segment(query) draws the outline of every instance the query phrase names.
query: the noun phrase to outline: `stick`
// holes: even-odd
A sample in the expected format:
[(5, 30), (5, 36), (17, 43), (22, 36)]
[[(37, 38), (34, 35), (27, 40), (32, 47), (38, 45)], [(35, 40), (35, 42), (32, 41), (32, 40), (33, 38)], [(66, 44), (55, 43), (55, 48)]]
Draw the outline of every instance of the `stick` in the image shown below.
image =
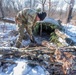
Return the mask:
[(1, 18), (0, 17), (0, 21), (2, 21), (15, 24), (15, 21), (7, 19)]

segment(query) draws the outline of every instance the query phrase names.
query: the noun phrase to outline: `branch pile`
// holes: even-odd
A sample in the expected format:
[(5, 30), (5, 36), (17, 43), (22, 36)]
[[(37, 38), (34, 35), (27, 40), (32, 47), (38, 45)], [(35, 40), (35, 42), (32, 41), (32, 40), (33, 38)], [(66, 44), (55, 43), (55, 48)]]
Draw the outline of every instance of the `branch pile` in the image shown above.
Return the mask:
[[(76, 73), (76, 60), (75, 62), (76, 56), (76, 47), (74, 46), (70, 47), (72, 46), (66, 47), (58, 48), (55, 46), (49, 45), (51, 44), (45, 41), (41, 43), (43, 44), (42, 45), (45, 47), (34, 47), (20, 48), (20, 49), (12, 47), (5, 48), (4, 46), (4, 48), (0, 48), (0, 55), (2, 55), (0, 58), (0, 62), (1, 62), (0, 66), (4, 64), (5, 63), (9, 63), (13, 64), (13, 63), (17, 64), (12, 60), (15, 58), (17, 59), (18, 58), (27, 60), (26, 59), (29, 61), (27, 63), (32, 66), (39, 65), (45, 68), (49, 73), (49, 75), (69, 75), (75, 73), (76, 75), (75, 71)], [(9, 60), (6, 59), (8, 58)]]

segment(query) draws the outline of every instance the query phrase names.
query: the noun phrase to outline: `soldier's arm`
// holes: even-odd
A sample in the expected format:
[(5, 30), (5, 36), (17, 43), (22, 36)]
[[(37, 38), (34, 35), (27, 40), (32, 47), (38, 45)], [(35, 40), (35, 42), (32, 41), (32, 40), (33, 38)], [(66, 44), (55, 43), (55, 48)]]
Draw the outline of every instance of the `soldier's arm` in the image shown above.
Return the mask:
[(17, 17), (15, 17), (15, 21), (16, 25), (19, 24), (20, 24), (20, 22)]
[(21, 24), (22, 20), (18, 18), (20, 17), (17, 15), (15, 17), (15, 21), (16, 25), (19, 24)]
[(15, 16), (15, 24), (17, 24), (17, 16)]
[(33, 23), (33, 28), (34, 28), (38, 20), (39, 22), (40, 20), (40, 18), (38, 16), (37, 14)]

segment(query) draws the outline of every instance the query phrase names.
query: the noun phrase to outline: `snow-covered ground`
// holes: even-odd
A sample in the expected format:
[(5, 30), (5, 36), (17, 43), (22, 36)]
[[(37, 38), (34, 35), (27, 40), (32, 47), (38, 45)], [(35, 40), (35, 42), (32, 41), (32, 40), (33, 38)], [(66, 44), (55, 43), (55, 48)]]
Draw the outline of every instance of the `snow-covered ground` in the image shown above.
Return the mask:
[[(19, 59), (17, 60), (13, 60), (17, 63), (12, 65), (8, 64), (7, 63), (8, 67), (9, 68), (6, 68), (0, 67), (0, 75), (46, 75), (45, 71), (44, 70), (41, 66), (38, 66), (32, 67), (27, 64), (27, 61)], [(10, 31), (15, 30), (17, 30), (17, 26), (13, 24), (7, 23), (1, 23), (0, 21), (0, 47), (10, 47), (10, 42), (16, 39), (17, 37), (10, 34), (9, 35)], [(63, 32), (76, 42), (76, 38), (75, 40), (76, 36), (76, 26), (69, 24), (65, 25), (64, 23), (63, 26), (65, 30), (65, 31)], [(27, 41), (23, 41), (23, 45), (26, 44), (27, 44), (30, 43), (29, 39), (28, 42), (28, 43), (27, 42)], [(37, 40), (39, 39), (37, 38), (36, 38)]]
[(16, 30), (16, 25), (8, 23), (4, 23), (0, 22), (0, 47), (5, 46), (3, 47), (7, 46), (6, 47), (10, 46), (11, 39), (12, 41), (14, 37), (15, 39), (14, 35), (13, 38), (10, 34), (9, 36), (10, 31), (15, 30)]
[[(6, 63), (4, 67), (2, 65), (0, 68), (0, 75), (46, 75), (45, 70), (44, 72), (45, 69), (44, 68), (40, 66), (36, 66), (32, 67), (33, 66), (28, 65), (28, 61), (26, 60), (19, 59), (17, 60), (12, 60), (16, 63), (14, 64), (12, 64)], [(5, 68), (5, 66), (6, 66), (6, 67)]]
[(68, 38), (71, 38), (75, 43), (76, 41), (76, 26), (71, 24), (63, 24), (64, 29), (65, 29), (64, 33), (70, 37)]
[[(46, 75), (45, 70), (45, 69), (40, 66), (38, 66), (32, 67), (27, 64), (28, 62), (28, 61), (24, 59), (25, 60), (20, 59), (16, 60), (18, 59), (14, 60), (16, 59), (12, 60), (17, 64), (12, 64), (12, 65), (8, 63), (6, 63), (2, 66), (0, 68), (0, 75)], [(10, 47), (10, 43), (14, 41), (15, 39), (16, 41), (17, 36), (12, 35), (12, 33), (10, 34), (11, 31), (16, 30), (17, 30), (17, 26), (15, 24), (5, 23), (0, 22), (0, 47), (7, 47), (5, 48)], [(22, 45), (28, 45), (30, 42), (30, 40), (25, 41), (27, 40), (23, 40), (22, 43)], [(6, 66), (8, 67), (3, 67)], [(1, 62), (0, 64), (1, 66)]]

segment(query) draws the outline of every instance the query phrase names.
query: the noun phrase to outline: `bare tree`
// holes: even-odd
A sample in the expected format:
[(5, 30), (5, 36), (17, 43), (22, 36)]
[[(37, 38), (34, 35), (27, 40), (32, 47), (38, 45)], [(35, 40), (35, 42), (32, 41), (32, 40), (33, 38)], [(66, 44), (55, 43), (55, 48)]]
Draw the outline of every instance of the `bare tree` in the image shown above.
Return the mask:
[(33, 1), (34, 0), (25, 0), (24, 4), (25, 2), (25, 7), (28, 7), (33, 8), (33, 3), (32, 5)]
[(35, 6), (36, 2), (37, 1), (33, 0), (33, 8)]
[(2, 16), (2, 19), (4, 17), (4, 13), (2, 5), (2, 1), (4, 0), (0, 0), (0, 8)]
[(48, 18), (50, 16), (51, 4), (51, 0), (49, 0), (49, 7), (48, 14)]
[(37, 4), (38, 1), (36, 0), (30, 0), (29, 4), (30, 2), (30, 8), (35, 8)]
[(72, 12), (75, 1), (76, 0), (70, 0), (70, 2), (69, 4), (68, 2), (69, 6), (67, 14), (66, 23), (68, 23), (72, 17)]
[(30, 2), (30, 8), (32, 8), (32, 0), (28, 1)]
[[(14, 7), (12, 8), (16, 11), (14, 12), (18, 12), (18, 10), (15, 4), (15, 1), (13, 0), (11, 0), (11, 3), (10, 4)], [(19, 7), (19, 6), (18, 5), (18, 7)]]
[(46, 0), (39, 0), (39, 3), (42, 4), (42, 11), (45, 11), (45, 6)]

